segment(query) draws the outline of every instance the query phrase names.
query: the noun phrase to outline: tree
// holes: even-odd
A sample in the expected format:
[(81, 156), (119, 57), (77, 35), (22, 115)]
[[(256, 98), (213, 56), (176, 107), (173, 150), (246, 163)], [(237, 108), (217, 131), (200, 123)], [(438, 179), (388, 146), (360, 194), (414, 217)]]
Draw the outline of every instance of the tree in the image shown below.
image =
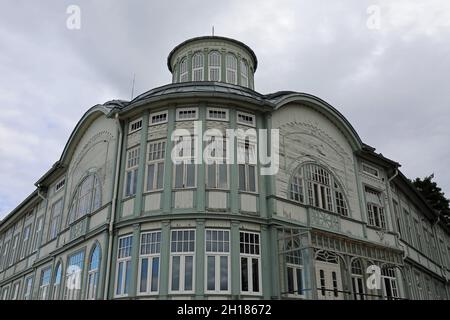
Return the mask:
[(432, 181), (434, 178), (434, 173), (422, 179), (417, 177), (412, 183), (416, 188), (424, 197), (427, 201), (429, 205), (439, 213), (440, 217), (446, 224), (450, 224), (450, 201), (446, 198), (444, 193), (440, 187), (438, 186), (436, 182)]

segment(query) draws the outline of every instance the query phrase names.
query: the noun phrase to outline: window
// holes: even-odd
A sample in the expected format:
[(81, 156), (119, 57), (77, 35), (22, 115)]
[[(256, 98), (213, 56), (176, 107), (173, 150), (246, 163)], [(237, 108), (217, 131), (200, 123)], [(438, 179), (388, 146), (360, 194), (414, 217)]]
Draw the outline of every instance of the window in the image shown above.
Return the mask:
[(207, 111), (207, 119), (210, 120), (223, 121), (227, 121), (229, 120), (228, 111), (229, 110), (217, 108), (208, 108)]
[(227, 54), (226, 57), (226, 82), (233, 84), (237, 84), (237, 61), (236, 57), (232, 54)]
[(248, 74), (248, 65), (246, 61), (245, 60), (241, 60), (241, 85), (245, 87), (249, 87)]
[(403, 237), (403, 233), (401, 221), (400, 216), (399, 208), (399, 204), (394, 200), (393, 201), (393, 206), (395, 218), (397, 226), (397, 229), (400, 235), (400, 239), (401, 238)]
[(369, 225), (383, 229), (386, 229), (386, 221), (384, 212), (384, 208), (381, 197), (381, 193), (377, 191), (366, 186), (365, 188), (365, 192), (367, 205)]
[(241, 294), (261, 294), (261, 272), (260, 249), (260, 237), (259, 233), (247, 232), (240, 232), (240, 258), (241, 280)]
[(101, 205), (101, 187), (100, 182), (96, 174), (91, 174), (84, 178), (77, 188), (73, 196), (72, 201), (70, 208), (69, 215), (69, 223), (73, 223), (73, 222), (98, 209)]
[(35, 229), (35, 233), (33, 241), (33, 252), (36, 251), (41, 242), (41, 237), (43, 225), (43, 216), (40, 216), (37, 220)]
[(423, 291), (421, 277), (419, 273), (417, 272), (415, 272), (415, 279), (417, 291), (417, 297), (419, 300), (423, 300), (424, 298), (424, 293)]
[(24, 229), (22, 237), (22, 251), (20, 257), (21, 259), (27, 256), (28, 254), (28, 249), (30, 240), (31, 232), (31, 224), (29, 225), (27, 225)]
[(69, 256), (67, 268), (66, 272), (65, 289), (65, 300), (79, 300), (81, 291), (81, 281), (83, 272), (84, 260), (84, 250)]
[(187, 62), (187, 58), (183, 58), (180, 63), (180, 82), (184, 82), (188, 81), (188, 71)]
[(195, 230), (172, 230), (171, 235), (170, 279), (170, 293), (189, 293), (194, 291), (195, 265), (194, 266), (195, 243)]
[(20, 234), (16, 234), (13, 239), (13, 243), (9, 257), (9, 261), (8, 266), (10, 266), (14, 264), (16, 260), (17, 251), (19, 246), (19, 242)]
[(293, 237), (286, 242), (285, 250), (286, 264), (287, 286), (287, 292), (290, 296), (299, 297), (303, 297), (305, 293), (304, 290), (303, 260), (301, 250), (300, 243), (298, 239), (292, 239)]
[(382, 280), (384, 296), (389, 300), (394, 299), (399, 297), (398, 288), (395, 274), (395, 270), (392, 268), (385, 268), (381, 270), (382, 275), (381, 276)]
[(219, 52), (215, 51), (209, 53), (208, 65), (209, 69), (209, 81), (220, 81), (221, 79), (221, 56)]
[(132, 235), (119, 238), (118, 247), (117, 263), (116, 272), (116, 287), (115, 296), (127, 296), (129, 292), (130, 279), (131, 273), (131, 259), (132, 239)]
[(140, 251), (139, 263), (138, 290), (138, 294), (157, 294), (159, 291), (160, 258), (161, 244), (161, 231), (153, 231), (151, 232), (146, 232), (141, 234)]
[(361, 262), (359, 259), (356, 259), (352, 261), (351, 268), (352, 287), (354, 300), (363, 300), (365, 299), (363, 272), (363, 270)]
[(41, 272), (41, 277), (39, 291), (39, 300), (47, 300), (49, 297), (49, 291), (51, 276), (51, 267), (49, 267), (47, 268)]
[(25, 279), (23, 293), (23, 299), (26, 300), (31, 300), (32, 296), (32, 292), (33, 276), (30, 276)]
[(362, 163), (362, 168), (363, 172), (372, 176), (379, 178), (379, 173), (378, 169), (374, 168), (374, 167), (369, 165), (365, 163)]
[(160, 111), (162, 112), (152, 113), (150, 115), (150, 125), (155, 125), (160, 124), (167, 123), (168, 119), (168, 112), (166, 111)]
[(227, 230), (218, 230), (208, 229), (206, 233), (205, 245), (206, 249), (206, 268), (205, 291), (209, 293), (230, 293), (230, 287), (230, 232)]
[(336, 178), (324, 168), (314, 164), (305, 164), (296, 171), (291, 179), (289, 194), (290, 199), (302, 203), (306, 203), (312, 206), (325, 210), (334, 212), (344, 216), (348, 216), (348, 207), (347, 202), (340, 184)]
[(185, 136), (180, 136), (176, 143), (178, 152), (177, 157), (179, 155), (180, 161), (174, 165), (175, 174), (174, 175), (174, 184), (175, 188), (191, 188), (196, 186), (196, 165), (194, 161), (195, 144), (197, 140), (194, 136), (187, 137)]
[(92, 251), (88, 267), (87, 286), (87, 299), (90, 300), (96, 300), (98, 281), (99, 276), (100, 260), (100, 247), (97, 243), (93, 251)]
[(2, 300), (8, 300), (9, 294), (9, 285), (5, 287), (3, 287), (2, 292)]
[(146, 188), (147, 191), (159, 190), (163, 188), (164, 174), (164, 164), (166, 143), (163, 139), (158, 141), (150, 142), (148, 145), (147, 171)]
[(56, 267), (55, 270), (53, 286), (52, 295), (53, 295), (52, 300), (59, 300), (60, 298), (61, 283), (62, 277), (62, 264), (59, 262)]
[(256, 192), (256, 187), (257, 183), (256, 178), (256, 141), (245, 140), (247, 141), (238, 141), (238, 163), (239, 185), (239, 190), (242, 191), (252, 192)]
[(61, 179), (55, 186), (55, 193), (56, 193), (62, 189), (65, 185), (65, 178)]
[(418, 220), (414, 219), (414, 229), (416, 237), (416, 245), (418, 250), (421, 251), (423, 250), (422, 245), (422, 237), (420, 228)]
[(408, 211), (407, 210), (403, 208), (404, 217), (405, 225), (405, 229), (407, 233), (407, 239), (410, 244), (412, 244), (412, 234), (411, 232), (412, 228), (410, 219), (410, 215)]
[(60, 199), (52, 205), (50, 221), (49, 240), (51, 240), (55, 239), (59, 231), (61, 217), (62, 215), (62, 199)]
[(255, 127), (256, 123), (254, 114), (250, 114), (238, 111), (237, 114), (237, 123), (240, 124), (248, 126)]
[(20, 287), (20, 282), (16, 282), (15, 284), (14, 282), (11, 298), (11, 300), (18, 300), (18, 298)]
[(2, 269), (6, 269), (8, 267), (8, 263), (7, 259), (9, 251), (10, 240), (6, 240), (3, 249), (2, 260), (1, 258), (1, 263), (0, 267), (2, 267)]
[(130, 123), (129, 128), (129, 134), (136, 132), (142, 128), (142, 124), (143, 124), (142, 118), (135, 120)]
[(176, 119), (177, 121), (188, 120), (194, 120), (198, 119), (198, 109), (196, 108), (179, 108), (178, 110), (177, 108)]
[(193, 55), (192, 60), (192, 69), (193, 81), (203, 81), (204, 75), (204, 59), (203, 54), (202, 52), (198, 52)]
[(125, 196), (127, 197), (135, 195), (137, 186), (138, 169), (139, 165), (140, 151), (140, 147), (136, 147), (127, 151), (126, 173), (125, 190)]
[(206, 169), (207, 184), (207, 188), (216, 189), (228, 189), (228, 169), (227, 158), (226, 141), (221, 137), (209, 136), (207, 141), (208, 145), (206, 150), (208, 150), (207, 156)]

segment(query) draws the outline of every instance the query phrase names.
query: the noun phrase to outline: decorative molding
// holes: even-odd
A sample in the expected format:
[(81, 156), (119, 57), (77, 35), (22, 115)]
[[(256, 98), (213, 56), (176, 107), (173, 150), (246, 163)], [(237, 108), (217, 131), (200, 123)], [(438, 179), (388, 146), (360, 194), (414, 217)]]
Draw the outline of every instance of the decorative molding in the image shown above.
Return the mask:
[(311, 225), (313, 225), (331, 230), (341, 232), (340, 219), (339, 217), (332, 214), (320, 211), (315, 209), (309, 208), (310, 217)]

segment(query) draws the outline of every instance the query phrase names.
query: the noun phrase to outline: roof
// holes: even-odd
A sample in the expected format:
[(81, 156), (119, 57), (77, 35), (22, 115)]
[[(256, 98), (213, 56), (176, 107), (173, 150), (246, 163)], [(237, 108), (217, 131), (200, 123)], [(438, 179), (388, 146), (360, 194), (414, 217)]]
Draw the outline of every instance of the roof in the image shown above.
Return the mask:
[(202, 37), (197, 37), (186, 40), (179, 44), (170, 52), (168, 56), (167, 61), (168, 68), (170, 72), (173, 72), (172, 67), (170, 62), (175, 52), (182, 47), (192, 42), (199, 41), (217, 40), (222, 41), (227, 41), (235, 44), (242, 47), (249, 52), (252, 57), (254, 61), (254, 71), (256, 71), (258, 63), (257, 57), (256, 56), (254, 52), (249, 46), (244, 43), (234, 39), (226, 37), (218, 36), (200, 36)]

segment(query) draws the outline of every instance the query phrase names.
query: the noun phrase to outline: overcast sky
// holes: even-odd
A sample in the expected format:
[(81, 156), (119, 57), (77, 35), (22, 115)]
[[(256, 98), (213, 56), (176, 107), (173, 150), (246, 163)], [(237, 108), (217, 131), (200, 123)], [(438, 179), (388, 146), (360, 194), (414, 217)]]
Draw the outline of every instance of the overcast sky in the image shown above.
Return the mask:
[[(130, 99), (133, 73), (136, 77), (135, 95), (170, 82), (171, 78), (166, 65), (167, 55), (174, 46), (188, 38), (211, 34), (211, 26), (215, 25), (215, 34), (235, 38), (249, 45), (256, 53), (259, 63), (255, 78), (255, 87), (258, 92), (269, 93), (281, 90), (291, 90), (313, 94), (325, 100), (342, 112), (352, 124), (364, 142), (375, 147), (385, 156), (401, 163), (403, 172), (411, 178), (435, 173), (436, 180), (450, 197), (450, 49), (450, 0), (418, 0), (290, 1), (189, 1), (130, 1), (96, 0), (82, 1), (42, 0), (38, 1), (0, 0), (0, 218), (6, 215), (34, 190), (34, 183), (59, 159), (70, 133), (84, 112), (94, 105), (114, 99)], [(67, 29), (67, 7), (76, 4), (81, 10), (81, 29)]]

